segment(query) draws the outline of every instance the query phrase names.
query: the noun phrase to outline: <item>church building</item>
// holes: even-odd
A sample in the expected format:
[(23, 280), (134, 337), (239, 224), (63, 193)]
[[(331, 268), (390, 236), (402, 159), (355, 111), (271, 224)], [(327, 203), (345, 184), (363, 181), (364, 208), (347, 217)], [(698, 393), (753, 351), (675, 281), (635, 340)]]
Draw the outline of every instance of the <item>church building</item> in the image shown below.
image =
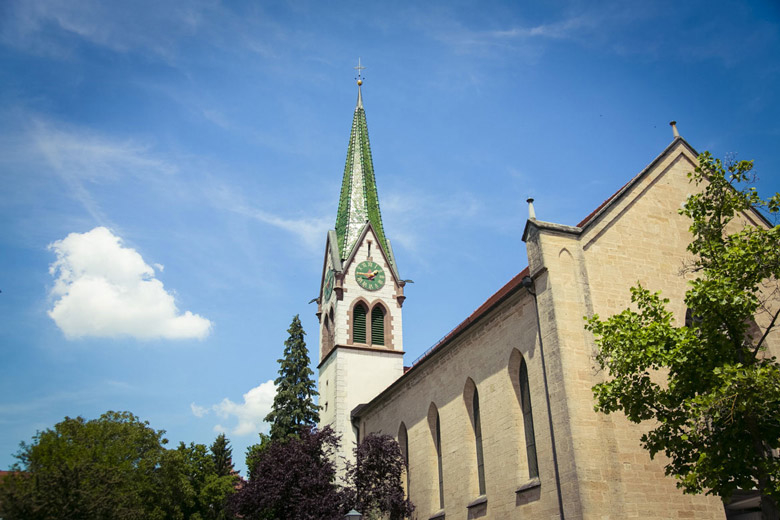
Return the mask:
[[(629, 288), (638, 282), (670, 298), (676, 315), (684, 320), (687, 277), (679, 274), (690, 238), (688, 220), (677, 212), (693, 187), (686, 176), (697, 166), (697, 152), (674, 130), (673, 140), (653, 161), (575, 226), (537, 220), (531, 200), (523, 236), (530, 263), (495, 293), (410, 367), (404, 367), (402, 316), (405, 280), (401, 279), (387, 231), (383, 227), (359, 80), (357, 95), (335, 227), (327, 235), (318, 303), (320, 422), (343, 436), (340, 457), (351, 460), (354, 444), (371, 431), (394, 434), (408, 464), (405, 485), (418, 519), (565, 519), (618, 519), (727, 518), (723, 503), (717, 497), (683, 494), (665, 473), (662, 454), (653, 461), (639, 443), (644, 427), (629, 422), (621, 413), (606, 415), (595, 412), (591, 387), (604, 379), (595, 367), (595, 344), (591, 333), (585, 330), (583, 316), (611, 316), (630, 305)], [(759, 214), (744, 215), (752, 225), (767, 225)], [(773, 352), (780, 350), (776, 333), (770, 347)]]

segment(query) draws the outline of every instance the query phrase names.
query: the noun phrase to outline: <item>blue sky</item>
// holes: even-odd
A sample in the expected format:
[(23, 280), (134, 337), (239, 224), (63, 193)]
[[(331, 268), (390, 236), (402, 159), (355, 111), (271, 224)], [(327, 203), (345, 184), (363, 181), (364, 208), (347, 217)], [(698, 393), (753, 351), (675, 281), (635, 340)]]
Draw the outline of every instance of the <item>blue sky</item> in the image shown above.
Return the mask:
[(574, 225), (658, 155), (673, 137), (667, 122), (676, 118), (681, 133), (697, 150), (755, 160), (762, 191), (780, 190), (780, 9), (775, 2), (331, 2), (7, 0), (0, 9), (0, 251), (0, 469), (11, 465), (18, 443), (67, 416), (95, 417), (107, 410), (129, 410), (168, 433), (169, 440), (208, 443), (222, 430), (233, 442), (235, 463), (243, 469), (243, 451), (256, 440), (273, 395), (273, 381), (292, 315), (301, 314), (313, 360), (317, 358), (317, 320), (309, 300), (318, 295), (326, 231), (334, 225), (356, 90), (354, 79), (358, 56), (366, 67), (363, 91), (385, 231), (393, 244), (401, 276), (416, 281), (405, 289), (404, 340), (408, 365), (527, 264), (521, 235), (531, 195), (540, 219)]

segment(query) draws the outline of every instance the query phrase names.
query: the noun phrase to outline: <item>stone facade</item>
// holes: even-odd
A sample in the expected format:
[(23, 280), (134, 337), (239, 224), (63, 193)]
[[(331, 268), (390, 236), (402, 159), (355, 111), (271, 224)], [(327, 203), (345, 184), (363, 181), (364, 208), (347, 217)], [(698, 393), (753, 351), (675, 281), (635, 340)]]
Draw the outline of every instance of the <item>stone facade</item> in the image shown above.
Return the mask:
[[(629, 288), (638, 282), (670, 299), (675, 313), (682, 322), (686, 310), (682, 299), (688, 278), (680, 270), (688, 258), (689, 221), (677, 213), (687, 195), (695, 189), (686, 176), (697, 165), (696, 152), (678, 137), (646, 168), (578, 226), (567, 226), (529, 219), (524, 234), (530, 264), (402, 376), (353, 414), (358, 418), (359, 435), (380, 431), (398, 436), (409, 461), (408, 491), (418, 518), (559, 518), (561, 506), (567, 519), (680, 518), (725, 519), (724, 507), (717, 497), (684, 495), (664, 472), (662, 455), (652, 461), (638, 441), (644, 430), (619, 414), (605, 415), (594, 412), (591, 387), (604, 377), (595, 369), (593, 337), (584, 328), (583, 316), (610, 316), (630, 304)], [(526, 363), (531, 405), (538, 477), (531, 468), (522, 408), (520, 364)], [(484, 464), (485, 493), (480, 495), (472, 400), (474, 389), (478, 390)], [(780, 339), (776, 332), (769, 341), (772, 353), (780, 353)], [(521, 283), (526, 274), (532, 278), (538, 313), (533, 294)], [(440, 458), (437, 453), (436, 416), (440, 425)], [(763, 225), (758, 215), (743, 216), (754, 225)], [(443, 508), (440, 498), (439, 459), (441, 463)], [(542, 353), (549, 387), (545, 392)]]

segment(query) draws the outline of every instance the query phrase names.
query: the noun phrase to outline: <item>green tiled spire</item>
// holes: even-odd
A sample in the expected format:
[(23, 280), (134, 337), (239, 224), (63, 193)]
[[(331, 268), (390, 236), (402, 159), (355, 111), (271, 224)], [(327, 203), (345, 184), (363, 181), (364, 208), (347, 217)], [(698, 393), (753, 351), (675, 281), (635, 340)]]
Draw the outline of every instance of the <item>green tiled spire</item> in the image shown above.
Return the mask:
[(372, 160), (365, 113), (359, 84), (357, 104), (354, 113), (340, 197), (335, 229), (337, 234), (339, 250), (342, 258), (346, 258), (350, 253), (366, 222), (370, 222), (387, 257), (392, 258), (383, 230)]

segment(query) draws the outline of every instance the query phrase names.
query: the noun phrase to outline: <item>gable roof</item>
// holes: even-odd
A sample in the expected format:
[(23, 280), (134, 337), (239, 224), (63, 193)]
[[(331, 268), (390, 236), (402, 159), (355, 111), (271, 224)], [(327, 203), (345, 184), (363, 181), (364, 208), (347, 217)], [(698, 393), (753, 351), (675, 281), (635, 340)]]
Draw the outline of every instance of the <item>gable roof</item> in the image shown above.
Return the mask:
[[(364, 224), (348, 256), (343, 261), (341, 264), (341, 271), (345, 271), (353, 261), (358, 250), (358, 246), (369, 232), (372, 231), (379, 241), (379, 235), (370, 221)], [(389, 241), (387, 241), (387, 249), (379, 248), (380, 252), (387, 263), (389, 265), (396, 282), (400, 282), (400, 280), (390, 246)]]
[(695, 156), (699, 155), (697, 151), (682, 137), (676, 136), (670, 144), (648, 165), (618, 190), (603, 202), (587, 216), (577, 224), (577, 228), (584, 228), (595, 222), (608, 208), (614, 204), (638, 182), (642, 178), (646, 175), (670, 152), (679, 144), (685, 147)]

